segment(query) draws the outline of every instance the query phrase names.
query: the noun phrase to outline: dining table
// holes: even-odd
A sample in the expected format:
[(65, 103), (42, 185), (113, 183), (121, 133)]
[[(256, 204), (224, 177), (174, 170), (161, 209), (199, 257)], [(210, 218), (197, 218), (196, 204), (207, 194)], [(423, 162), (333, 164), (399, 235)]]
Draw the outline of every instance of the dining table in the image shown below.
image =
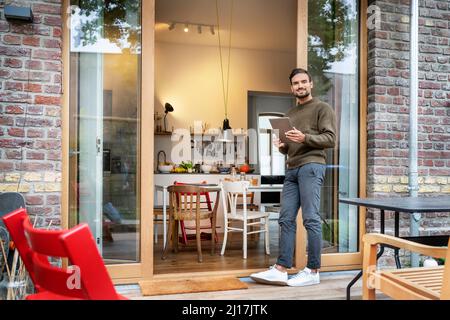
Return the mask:
[[(163, 243), (166, 243), (167, 235), (167, 214), (168, 196), (168, 192), (167, 190), (170, 185), (166, 185), (156, 184), (155, 187), (155, 192), (162, 192), (162, 201), (163, 223)], [(265, 184), (261, 185), (250, 185), (247, 190), (249, 192), (282, 192), (283, 184)], [(187, 183), (184, 185), (191, 185), (200, 186), (205, 189), (212, 192), (216, 191), (221, 190), (219, 184), (201, 184)], [(156, 193), (155, 194), (155, 203), (156, 201)]]
[[(380, 233), (385, 234), (385, 211), (390, 211), (394, 212), (394, 236), (407, 240), (423, 244), (434, 246), (446, 246), (448, 242), (448, 235), (436, 235), (424, 234), (417, 236), (400, 236), (400, 213), (412, 214), (417, 213), (444, 212), (450, 212), (450, 196), (434, 196), (432, 197), (391, 197), (369, 198), (340, 198), (338, 202), (356, 206), (380, 210)], [(346, 299), (350, 300), (350, 292), (351, 288), (362, 275), (362, 269), (349, 283), (346, 290)], [(396, 266), (399, 270), (401, 266), (398, 248), (392, 248), (394, 251), (394, 257)], [(383, 255), (385, 246), (381, 245), (377, 256), (377, 260)]]

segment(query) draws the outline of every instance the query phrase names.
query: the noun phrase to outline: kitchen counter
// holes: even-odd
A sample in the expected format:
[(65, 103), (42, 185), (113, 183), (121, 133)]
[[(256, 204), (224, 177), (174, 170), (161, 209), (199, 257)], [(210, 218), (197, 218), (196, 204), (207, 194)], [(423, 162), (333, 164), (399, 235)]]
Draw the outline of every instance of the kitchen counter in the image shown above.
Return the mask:
[[(229, 173), (214, 173), (216, 172), (210, 173), (170, 173), (154, 172), (155, 175), (210, 175), (227, 176), (231, 176), (231, 174)], [(260, 174), (256, 172), (251, 172), (253, 173), (247, 173), (246, 176), (259, 176)], [(240, 174), (241, 173), (236, 173), (236, 176), (239, 176)]]

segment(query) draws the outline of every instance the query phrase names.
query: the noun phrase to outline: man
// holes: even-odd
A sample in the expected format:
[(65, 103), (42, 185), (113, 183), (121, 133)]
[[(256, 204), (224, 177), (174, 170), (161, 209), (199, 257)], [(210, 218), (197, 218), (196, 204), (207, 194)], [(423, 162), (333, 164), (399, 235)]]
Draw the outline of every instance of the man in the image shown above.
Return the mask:
[[(287, 155), (287, 167), (281, 201), (281, 209), (279, 221), (280, 229), (280, 253), (276, 263), (267, 271), (252, 274), (251, 278), (259, 283), (278, 284), (293, 286), (306, 286), (320, 283), (319, 271), (321, 263), (322, 230), (320, 212), (320, 193), (324, 178), (326, 166), (326, 157), (325, 148), (334, 148), (336, 137), (336, 115), (330, 106), (311, 95), (313, 84), (311, 77), (307, 70), (296, 68), (290, 74), (291, 89), (296, 98), (296, 106), (290, 109), (287, 114), (294, 129), (286, 132), (286, 137), (293, 142), (283, 143), (278, 139), (274, 138), (274, 145), (279, 148), (280, 152)], [(287, 269), (292, 267), (296, 238), (296, 219), (300, 206), (302, 210), (303, 223), (307, 231), (308, 243), (308, 260), (306, 268), (288, 280)]]

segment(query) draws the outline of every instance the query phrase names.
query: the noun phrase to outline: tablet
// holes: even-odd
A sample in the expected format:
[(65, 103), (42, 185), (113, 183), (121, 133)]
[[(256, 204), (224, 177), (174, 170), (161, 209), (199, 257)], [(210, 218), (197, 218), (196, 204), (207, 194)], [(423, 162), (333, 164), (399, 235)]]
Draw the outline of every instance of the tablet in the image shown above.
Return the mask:
[(273, 129), (278, 131), (278, 135), (276, 131), (275, 133), (283, 143), (292, 142), (292, 141), (287, 138), (285, 132), (289, 131), (294, 129), (290, 122), (290, 121), (288, 117), (279, 117), (281, 118), (277, 118), (269, 119), (269, 120)]

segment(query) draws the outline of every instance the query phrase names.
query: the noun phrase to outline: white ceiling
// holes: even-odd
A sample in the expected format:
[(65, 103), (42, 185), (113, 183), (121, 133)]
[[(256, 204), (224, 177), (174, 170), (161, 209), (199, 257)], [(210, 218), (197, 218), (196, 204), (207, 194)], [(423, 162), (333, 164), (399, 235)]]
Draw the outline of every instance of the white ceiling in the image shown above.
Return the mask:
[[(297, 0), (234, 0), (233, 8), (231, 41), (233, 48), (239, 48), (282, 51), (287, 52), (295, 52), (296, 44)], [(167, 30), (171, 21), (190, 22), (209, 25), (217, 25), (216, 0), (156, 0), (156, 41), (173, 43), (197, 45), (218, 46), (218, 31), (213, 36), (209, 30), (203, 29), (201, 34), (191, 27), (188, 33), (182, 31), (184, 26), (178, 25), (172, 30)], [(217, 0), (219, 5), (219, 14), (220, 36), (222, 47), (227, 47), (229, 42), (229, 31), (231, 0)]]

